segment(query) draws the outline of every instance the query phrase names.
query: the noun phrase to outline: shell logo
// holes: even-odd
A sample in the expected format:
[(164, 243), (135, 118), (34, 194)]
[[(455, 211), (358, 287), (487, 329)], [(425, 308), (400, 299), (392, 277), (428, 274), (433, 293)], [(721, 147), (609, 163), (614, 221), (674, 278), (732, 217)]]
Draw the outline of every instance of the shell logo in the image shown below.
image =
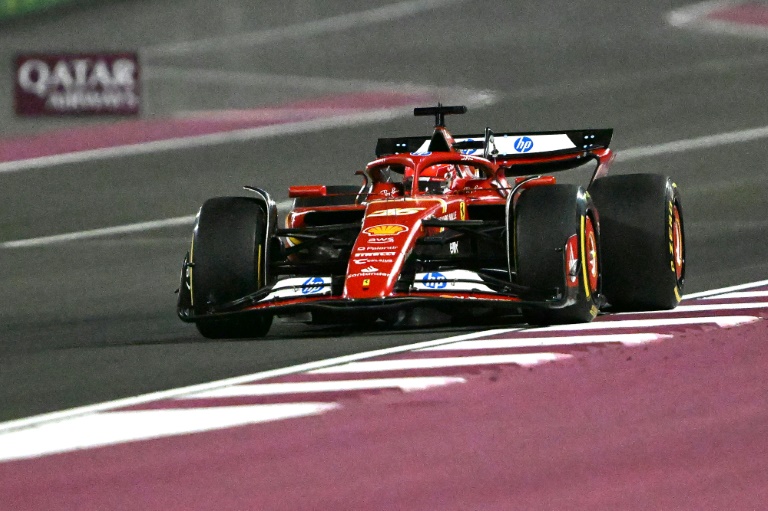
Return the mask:
[(403, 232), (408, 232), (408, 227), (402, 225), (396, 224), (383, 224), (381, 225), (369, 227), (362, 231), (370, 236), (389, 235), (397, 235)]

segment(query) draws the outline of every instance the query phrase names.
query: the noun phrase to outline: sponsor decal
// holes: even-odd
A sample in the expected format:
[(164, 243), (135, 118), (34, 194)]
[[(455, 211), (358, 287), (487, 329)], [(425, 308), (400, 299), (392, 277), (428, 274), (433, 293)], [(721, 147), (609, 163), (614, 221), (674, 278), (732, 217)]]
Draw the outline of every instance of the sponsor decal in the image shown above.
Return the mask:
[(370, 273), (356, 273), (348, 275), (347, 279), (351, 278), (368, 277), (376, 276), (377, 277), (388, 277), (390, 273), (378, 272), (372, 272)]
[(411, 215), (419, 212), (424, 210), (426, 208), (392, 208), (388, 209), (376, 211), (367, 215), (368, 217), (391, 216), (402, 216)]
[(568, 276), (568, 282), (571, 287), (575, 286), (577, 283), (579, 271), (579, 263), (577, 245), (577, 236), (573, 235), (568, 240), (566, 244), (566, 269)]
[(456, 212), (451, 212), (453, 213), (446, 214), (439, 217), (437, 218), (444, 220), (454, 220), (458, 217), (457, 216)]
[(458, 241), (454, 241), (449, 244), (450, 254), (454, 255), (459, 253), (459, 243)]
[(374, 263), (385, 263), (390, 264), (394, 262), (394, 259), (372, 258), (364, 258), (360, 259), (353, 259), (354, 264), (360, 265), (364, 265)]
[(367, 279), (367, 278), (363, 280), (362, 286), (365, 287), (369, 287), (370, 285), (370, 279)]
[(392, 252), (386, 251), (388, 252), (375, 252), (361, 253), (357, 253), (356, 252), (355, 257), (381, 257), (392, 256), (396, 255), (396, 252)]
[(392, 237), (370, 237), (368, 240), (369, 243), (376, 244), (394, 243), (395, 239)]
[(438, 272), (429, 272), (423, 277), (422, 282), (423, 285), (430, 289), (444, 289), (447, 285), (447, 281), (446, 277), (442, 274)]
[(466, 218), (466, 204), (463, 202), (461, 202), (460, 205), (460, 220), (465, 220)]
[(514, 143), (513, 147), (516, 152), (528, 152), (532, 149), (534, 144), (532, 138), (525, 136), (516, 139)]
[(135, 115), (139, 113), (140, 99), (140, 69), (137, 53), (89, 53), (85, 54), (29, 54), (16, 56), (14, 69), (15, 113), (24, 116), (82, 114)]
[(258, 301), (263, 302), (278, 299), (292, 298), (304, 296), (323, 295), (327, 295), (331, 293), (330, 285), (331, 281), (331, 277), (298, 277), (296, 278), (290, 278), (279, 280), (273, 287), (270, 293), (264, 298)]
[(497, 292), (488, 287), (480, 276), (475, 272), (464, 270), (447, 270), (442, 272), (417, 273), (414, 279), (413, 290), (420, 291), (433, 291), (439, 289), (448, 292), (456, 292), (461, 291), (470, 292), (495, 293)]
[(376, 267), (371, 265), (364, 269), (360, 270), (362, 274), (363, 273), (376, 273), (381, 271)]
[(324, 279), (317, 277), (311, 277), (306, 280), (302, 283), (301, 293), (307, 295), (316, 294), (320, 292), (324, 289), (325, 285)]
[(388, 250), (396, 250), (398, 247), (394, 245), (390, 245), (392, 246), (374, 246), (372, 247), (368, 246), (360, 247), (356, 249), (359, 252), (371, 251)]
[(397, 189), (397, 188), (392, 187), (394, 188), (392, 188), (388, 190), (382, 190), (377, 193), (383, 196), (393, 198), (391, 197), (395, 197), (400, 194), (399, 193)]
[(380, 225), (369, 227), (363, 230), (364, 233), (370, 236), (380, 236), (397, 235), (401, 233), (409, 231), (408, 227), (398, 224), (383, 224)]

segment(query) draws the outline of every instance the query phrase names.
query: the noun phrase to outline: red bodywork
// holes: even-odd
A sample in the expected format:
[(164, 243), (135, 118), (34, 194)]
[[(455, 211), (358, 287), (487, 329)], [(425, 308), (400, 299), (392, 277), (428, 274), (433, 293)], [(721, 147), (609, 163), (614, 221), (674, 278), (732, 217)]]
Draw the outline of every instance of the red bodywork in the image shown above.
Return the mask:
[[(360, 227), (347, 258), (346, 270), (340, 292), (331, 294), (291, 296), (262, 300), (245, 308), (249, 310), (281, 309), (316, 303), (350, 306), (385, 303), (393, 299), (480, 300), (492, 302), (519, 302), (524, 299), (514, 293), (499, 293), (479, 284), (475, 290), (460, 286), (454, 290), (436, 285), (434, 290), (397, 287), (406, 263), (420, 242), (445, 232), (447, 227), (424, 225), (434, 220), (464, 222), (473, 220), (471, 212), (479, 205), (486, 206), (513, 207), (517, 196), (526, 188), (556, 184), (556, 178), (550, 175), (517, 175), (515, 168), (563, 164), (590, 159), (597, 162), (592, 180), (604, 175), (613, 158), (612, 152), (606, 147), (588, 150), (489, 158), (466, 154), (460, 149), (454, 148), (455, 140), (444, 127), (438, 125), (432, 138), (443, 137), (449, 150), (413, 152), (386, 155), (369, 163), (363, 173), (365, 184), (349, 203), (340, 205), (297, 206), (286, 216), (285, 225), (287, 230), (313, 229), (305, 221), (308, 215), (323, 213), (361, 213)], [(320, 198), (329, 196), (325, 185), (291, 187), (290, 196), (294, 198)], [(302, 242), (285, 234), (281, 239), (285, 247), (297, 247)], [(396, 169), (400, 181), (390, 179), (392, 169)], [(287, 256), (290, 261), (301, 260), (299, 253)], [(308, 280), (298, 287), (310, 288), (315, 282)], [(439, 191), (429, 185), (440, 186)]]

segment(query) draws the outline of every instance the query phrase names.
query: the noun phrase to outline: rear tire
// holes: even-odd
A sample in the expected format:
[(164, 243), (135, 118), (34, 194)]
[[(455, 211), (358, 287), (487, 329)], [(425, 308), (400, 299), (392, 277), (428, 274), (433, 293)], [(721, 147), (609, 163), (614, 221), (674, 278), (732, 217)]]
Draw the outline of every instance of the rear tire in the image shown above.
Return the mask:
[(569, 185), (552, 185), (531, 188), (522, 192), (514, 210), (515, 245), (517, 282), (536, 291), (551, 291), (553, 296), (546, 297), (552, 300), (556, 289), (572, 303), (561, 308), (527, 307), (521, 309), (526, 322), (536, 325), (591, 322), (597, 314), (600, 300), (599, 229), (596, 216), (589, 197), (580, 186)]
[[(190, 280), (193, 311), (198, 316), (208, 314), (215, 308), (252, 293), (264, 286), (266, 271), (265, 249), (267, 241), (266, 232), (266, 214), (257, 200), (244, 197), (221, 197), (210, 199), (203, 204), (197, 219), (190, 256), (192, 263)], [(196, 321), (197, 330), (206, 338), (226, 338), (259, 337), (266, 335), (271, 325), (272, 315), (250, 313), (229, 318), (201, 318)]]
[(633, 174), (607, 177), (596, 180), (589, 189), (601, 217), (604, 293), (613, 310), (630, 311), (672, 309), (679, 303), (682, 295), (685, 273), (685, 251), (682, 210), (679, 191), (670, 178), (652, 174)]

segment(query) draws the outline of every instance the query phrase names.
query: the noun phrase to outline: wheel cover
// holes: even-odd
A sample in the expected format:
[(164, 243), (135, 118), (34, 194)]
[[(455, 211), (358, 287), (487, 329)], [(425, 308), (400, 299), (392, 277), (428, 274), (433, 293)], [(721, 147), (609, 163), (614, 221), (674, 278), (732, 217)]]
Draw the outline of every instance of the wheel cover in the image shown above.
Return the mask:
[(598, 290), (599, 271), (596, 236), (591, 218), (587, 215), (585, 226), (585, 266), (587, 277), (587, 282), (590, 292), (594, 293)]
[(672, 246), (673, 265), (678, 282), (683, 278), (684, 264), (682, 226), (679, 209), (676, 204), (673, 208), (672, 237)]

